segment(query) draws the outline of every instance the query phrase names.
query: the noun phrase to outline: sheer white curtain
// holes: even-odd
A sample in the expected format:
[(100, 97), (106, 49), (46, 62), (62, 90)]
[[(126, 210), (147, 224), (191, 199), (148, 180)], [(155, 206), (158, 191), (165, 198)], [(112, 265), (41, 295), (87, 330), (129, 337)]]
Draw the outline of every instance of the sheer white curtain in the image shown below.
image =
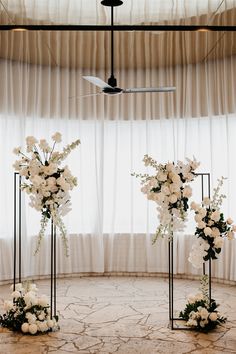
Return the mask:
[[(79, 180), (79, 185), (76, 191), (72, 193), (73, 210), (65, 220), (70, 243), (70, 258), (65, 258), (60, 240), (58, 244), (58, 273), (65, 274), (84, 272), (124, 271), (155, 272), (167, 272), (167, 241), (159, 240), (156, 245), (151, 246), (151, 237), (158, 224), (154, 203), (147, 201), (140, 191), (139, 182), (129, 174), (134, 171), (145, 172), (142, 160), (143, 154), (148, 153), (161, 162), (170, 161), (194, 155), (201, 161), (200, 171), (211, 173), (213, 185), (221, 174), (228, 177), (224, 190), (228, 198), (224, 206), (225, 212), (236, 220), (236, 211), (234, 203), (234, 192), (236, 185), (236, 170), (233, 161), (236, 144), (234, 137), (236, 126), (236, 115), (227, 116), (139, 121), (124, 121), (120, 120), (110, 121), (96, 120), (50, 119), (35, 117), (11, 117), (2, 115), (0, 120), (1, 128), (1, 199), (0, 204), (1, 280), (12, 278), (13, 190), (13, 170), (11, 166), (14, 160), (12, 150), (14, 146), (23, 145), (25, 136), (30, 135), (49, 138), (56, 129), (62, 132), (65, 144), (78, 137), (81, 139), (81, 146), (68, 158), (68, 164)], [(24, 197), (23, 210), (23, 276), (42, 276), (49, 273), (50, 256), (50, 236), (46, 236), (39, 255), (33, 256), (36, 235), (39, 229), (39, 214), (27, 206), (28, 201)], [(179, 274), (196, 274), (196, 272), (186, 260), (195, 236), (193, 224), (189, 222), (185, 234), (176, 235), (175, 244), (175, 272)], [(213, 275), (220, 278), (236, 280), (235, 256), (236, 248), (235, 242), (226, 241), (219, 261), (214, 268)], [(200, 195), (195, 194), (200, 201)]]

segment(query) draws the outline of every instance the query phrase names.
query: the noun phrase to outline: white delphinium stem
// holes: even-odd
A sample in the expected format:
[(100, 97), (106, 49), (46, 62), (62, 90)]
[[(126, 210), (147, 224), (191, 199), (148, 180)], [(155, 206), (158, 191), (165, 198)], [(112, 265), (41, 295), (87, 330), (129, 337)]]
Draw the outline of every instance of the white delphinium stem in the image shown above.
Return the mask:
[(224, 182), (227, 178), (226, 178), (222, 176), (221, 178), (217, 180), (218, 182), (217, 187), (213, 189), (214, 193), (213, 194), (211, 205), (212, 209), (219, 210), (219, 209), (223, 202), (223, 199), (227, 197), (223, 194), (220, 194), (220, 190)]
[(40, 222), (40, 225), (41, 227), (39, 232), (37, 241), (36, 248), (34, 252), (34, 256), (35, 255), (39, 252), (42, 240), (44, 236), (49, 219), (45, 216), (43, 214)]

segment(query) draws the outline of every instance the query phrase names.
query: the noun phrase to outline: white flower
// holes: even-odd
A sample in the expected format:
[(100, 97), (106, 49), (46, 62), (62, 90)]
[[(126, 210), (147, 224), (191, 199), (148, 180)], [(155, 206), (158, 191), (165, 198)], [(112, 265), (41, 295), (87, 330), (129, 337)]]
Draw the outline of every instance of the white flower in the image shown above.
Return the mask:
[(7, 312), (11, 310), (11, 308), (12, 310), (14, 306), (12, 301), (5, 300), (4, 303), (4, 310)]
[(199, 306), (198, 309), (199, 314), (202, 320), (207, 320), (209, 313), (206, 308)]
[(170, 172), (174, 170), (174, 166), (173, 163), (167, 163), (166, 165), (166, 169), (169, 173)]
[(212, 231), (210, 227), (205, 227), (207, 228), (203, 228), (205, 229), (203, 230), (205, 235), (207, 236), (211, 236), (212, 235)]
[(171, 194), (169, 198), (169, 202), (173, 204), (177, 202), (177, 196), (175, 194)]
[(207, 325), (205, 324), (208, 324), (208, 320), (204, 319), (206, 320), (199, 321), (201, 322), (199, 323), (202, 328), (203, 328)]
[(53, 135), (52, 136), (52, 140), (56, 142), (56, 143), (60, 143), (62, 141), (62, 137), (60, 133), (58, 132), (57, 132)]
[(24, 322), (21, 326), (21, 331), (24, 333), (28, 333), (29, 331), (29, 324), (26, 322)]
[(35, 292), (31, 291), (30, 291), (26, 293), (24, 297), (25, 302), (27, 307), (30, 308), (30, 307), (38, 304), (38, 300), (35, 295)]
[(20, 297), (21, 297), (21, 293), (19, 291), (15, 290), (12, 294), (12, 298), (17, 299)]
[(197, 320), (191, 319), (191, 318), (187, 321), (186, 325), (192, 327), (196, 327), (197, 325)]
[(21, 147), (17, 147), (13, 149), (13, 153), (17, 155), (19, 155), (21, 151)]
[(49, 328), (53, 328), (55, 324), (55, 322), (54, 321), (50, 319), (50, 320), (47, 321), (47, 325)]
[(42, 306), (43, 307), (47, 307), (49, 305), (47, 296), (46, 295), (42, 295), (42, 296), (38, 298), (38, 305)]
[(234, 239), (234, 235), (233, 231), (229, 231), (228, 230), (227, 235), (228, 240), (233, 240)]
[(223, 241), (224, 242), (222, 237), (216, 237), (214, 240), (214, 247), (217, 249), (221, 248), (219, 249), (221, 249), (223, 245)]
[(230, 218), (229, 218), (226, 220), (227, 224), (231, 225), (233, 222), (234, 221)]
[(37, 284), (32, 283), (28, 285), (30, 286), (29, 287), (28, 290), (32, 292), (37, 292), (38, 290), (37, 286), (35, 285)]
[(40, 311), (42, 312), (38, 315), (38, 319), (41, 321), (44, 320), (46, 315), (44, 311)]
[(37, 139), (36, 138), (32, 136), (28, 136), (26, 139), (26, 143), (28, 147), (30, 147), (38, 143)]
[(200, 214), (196, 214), (194, 218), (197, 223), (200, 223), (202, 220), (202, 216)]
[(232, 230), (234, 232), (236, 232), (236, 225), (233, 225)]
[(220, 236), (220, 232), (218, 228), (214, 227), (212, 229), (212, 236), (215, 237), (219, 237)]
[(216, 221), (214, 222), (218, 222), (220, 219), (220, 212), (218, 210), (214, 211), (211, 215), (211, 220)]
[(31, 324), (35, 324), (36, 320), (37, 320), (36, 315), (31, 313), (32, 312), (27, 312), (25, 317), (26, 317), (30, 325)]
[(200, 229), (204, 229), (206, 227), (206, 223), (204, 221), (200, 221), (199, 223), (198, 221), (197, 227)]
[(209, 206), (211, 202), (211, 201), (209, 197), (204, 197), (203, 200), (203, 204), (207, 206)]
[(165, 182), (167, 179), (167, 175), (165, 173), (161, 172), (160, 171), (157, 175), (157, 177), (158, 181)]
[(218, 317), (216, 312), (211, 312), (209, 316), (209, 319), (212, 321), (217, 321)]
[(200, 205), (198, 204), (193, 201), (194, 202), (191, 202), (190, 206), (191, 210), (198, 211), (198, 210), (200, 207)]
[(33, 335), (37, 333), (38, 329), (37, 325), (33, 323), (31, 324), (29, 324), (29, 328), (28, 329), (29, 333)]
[(184, 197), (189, 198), (192, 196), (192, 191), (191, 187), (187, 185), (187, 186), (184, 187), (183, 194)]
[(207, 212), (205, 208), (199, 208), (198, 210), (198, 214), (201, 215), (202, 219), (203, 218), (206, 216)]
[(47, 324), (47, 321), (40, 322), (40, 320), (37, 324), (38, 329), (40, 332), (44, 332), (48, 331), (49, 328)]

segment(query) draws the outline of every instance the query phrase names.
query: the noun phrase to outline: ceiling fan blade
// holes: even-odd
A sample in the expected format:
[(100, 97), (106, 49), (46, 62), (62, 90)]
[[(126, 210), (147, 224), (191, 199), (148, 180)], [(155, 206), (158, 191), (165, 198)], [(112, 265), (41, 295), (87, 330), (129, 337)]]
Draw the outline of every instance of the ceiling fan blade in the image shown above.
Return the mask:
[(90, 97), (97, 96), (102, 94), (102, 92), (97, 92), (99, 93), (89, 94), (78, 96), (70, 96), (69, 99), (78, 99)]
[(109, 85), (104, 81), (97, 77), (91, 76), (83, 76), (84, 79), (97, 86), (102, 89), (107, 88), (111, 88), (113, 87)]
[(152, 87), (148, 88), (135, 88), (123, 89), (123, 93), (140, 93), (163, 92), (172, 92), (176, 90), (176, 87), (161, 87), (153, 88), (155, 87)]

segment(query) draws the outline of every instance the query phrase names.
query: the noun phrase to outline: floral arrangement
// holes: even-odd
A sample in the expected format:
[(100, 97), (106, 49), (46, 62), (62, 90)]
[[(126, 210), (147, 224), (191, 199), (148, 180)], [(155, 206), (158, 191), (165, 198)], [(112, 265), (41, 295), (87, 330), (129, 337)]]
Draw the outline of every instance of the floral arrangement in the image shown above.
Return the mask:
[(77, 184), (77, 179), (71, 173), (68, 166), (61, 167), (61, 163), (69, 154), (73, 150), (81, 143), (79, 139), (63, 148), (63, 152), (55, 151), (56, 144), (62, 142), (61, 134), (57, 132), (52, 136), (53, 144), (52, 148), (44, 138), (39, 141), (33, 136), (26, 137), (27, 155), (21, 151), (21, 147), (16, 148), (12, 151), (21, 158), (15, 162), (13, 166), (20, 175), (24, 177), (24, 182), (20, 187), (30, 195), (30, 206), (41, 212), (42, 216), (41, 221), (41, 228), (39, 234), (38, 241), (35, 253), (39, 251), (41, 241), (44, 235), (50, 217), (56, 226), (58, 227), (64, 243), (66, 253), (68, 256), (68, 247), (66, 233), (66, 229), (61, 218), (70, 211), (70, 198), (69, 191), (73, 189)]
[(197, 224), (195, 235), (199, 238), (194, 244), (190, 253), (189, 260), (195, 268), (200, 268), (203, 262), (212, 259), (217, 259), (217, 256), (221, 251), (225, 237), (230, 240), (234, 239), (234, 232), (236, 231), (236, 227), (233, 223), (233, 219), (229, 218), (225, 221), (224, 214), (219, 210), (226, 195), (220, 194), (220, 189), (223, 185), (224, 177), (218, 180), (218, 184), (214, 191), (212, 200), (205, 197), (201, 205), (194, 202), (191, 203), (191, 209), (193, 209), (195, 213), (195, 220)]
[(215, 300), (209, 299), (207, 291), (208, 283), (208, 276), (204, 275), (202, 278), (200, 292), (195, 295), (189, 295), (186, 306), (184, 310), (180, 312), (180, 318), (182, 318), (186, 321), (186, 325), (196, 330), (206, 332), (210, 330), (215, 328), (226, 321), (226, 318), (221, 315), (217, 310), (218, 305), (217, 305)]
[(146, 167), (152, 167), (155, 171), (155, 175), (143, 174), (132, 174), (133, 176), (141, 178), (141, 184), (142, 186), (141, 191), (146, 195), (148, 200), (152, 200), (157, 203), (158, 207), (157, 208), (159, 215), (160, 224), (153, 239), (153, 243), (155, 243), (158, 237), (168, 235), (168, 238), (175, 231), (183, 229), (183, 223), (186, 219), (188, 207), (188, 200), (192, 194), (192, 189), (188, 183), (194, 180), (196, 176), (195, 171), (199, 164), (194, 157), (194, 160), (187, 159), (187, 164), (179, 161), (175, 164), (170, 162), (166, 164), (159, 164), (149, 156), (145, 155), (143, 160)]
[(39, 296), (37, 294), (38, 290), (35, 284), (26, 284), (25, 288), (21, 283), (15, 285), (15, 291), (12, 292), (12, 301), (4, 301), (4, 308), (6, 313), (0, 316), (0, 325), (14, 331), (19, 331), (33, 335), (39, 333), (53, 331), (59, 329), (58, 322), (58, 317), (51, 319), (50, 314), (50, 308), (47, 297), (45, 295)]

